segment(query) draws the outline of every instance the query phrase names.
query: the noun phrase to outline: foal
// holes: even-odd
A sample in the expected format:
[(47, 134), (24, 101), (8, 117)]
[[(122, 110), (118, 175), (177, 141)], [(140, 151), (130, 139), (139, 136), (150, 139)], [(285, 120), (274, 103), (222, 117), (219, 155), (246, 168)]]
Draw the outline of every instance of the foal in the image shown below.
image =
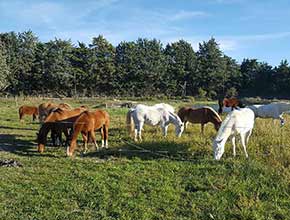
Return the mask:
[(19, 110), (19, 117), (20, 121), (22, 120), (24, 115), (32, 115), (33, 122), (35, 120), (37, 115), (38, 115), (39, 111), (38, 113), (38, 107), (34, 106), (30, 106), (24, 105), (20, 107)]

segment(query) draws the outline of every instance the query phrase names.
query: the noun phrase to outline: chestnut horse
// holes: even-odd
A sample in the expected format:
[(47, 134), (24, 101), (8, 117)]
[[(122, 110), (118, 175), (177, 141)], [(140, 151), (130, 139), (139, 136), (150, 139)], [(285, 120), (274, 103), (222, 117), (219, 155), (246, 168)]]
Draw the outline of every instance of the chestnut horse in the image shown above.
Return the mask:
[(233, 109), (231, 110), (236, 109), (237, 109), (237, 107), (243, 108), (245, 107), (243, 103), (238, 99), (234, 97), (230, 98), (224, 98), (223, 100), (219, 99), (218, 101), (219, 107), (218, 113), (221, 114), (223, 111), (223, 107), (230, 107)]
[[(52, 132), (52, 136), (61, 136), (62, 131), (65, 135), (66, 137), (66, 141), (67, 143), (69, 139), (69, 135), (70, 135), (68, 130), (73, 128), (73, 124), (81, 113), (87, 109), (85, 108), (82, 107), (71, 110), (67, 110), (59, 108), (56, 109), (49, 114), (45, 121), (42, 125), (37, 136), (38, 146), (38, 150), (41, 154), (44, 150), (45, 146), (48, 132), (50, 131)], [(55, 145), (55, 140), (53, 140), (53, 144)]]
[(40, 122), (44, 122), (44, 121), (49, 114), (53, 109), (60, 108), (69, 110), (72, 109), (70, 105), (66, 103), (62, 103), (58, 104), (50, 102), (46, 102), (48, 103), (43, 103), (39, 105), (38, 110), (39, 108), (39, 120)]
[(217, 132), (222, 122), (222, 119), (214, 109), (210, 107), (204, 107), (195, 109), (190, 107), (183, 107), (178, 111), (178, 115), (182, 121), (186, 125), (187, 122), (196, 123), (201, 124), (201, 131), (203, 135), (204, 133), (204, 125), (208, 123), (209, 122), (213, 123), (216, 130)]
[(93, 112), (86, 111), (81, 114), (75, 122), (73, 128), (73, 132), (72, 139), (70, 145), (67, 149), (67, 156), (72, 156), (74, 152), (77, 142), (78, 134), (81, 133), (82, 135), (83, 140), (84, 144), (84, 150), (86, 153), (87, 149), (87, 145), (90, 140), (90, 138), (98, 150), (98, 146), (96, 140), (95, 134), (95, 130), (100, 130), (102, 138), (102, 147), (104, 147), (108, 148), (108, 130), (110, 122), (109, 115), (106, 111), (101, 110), (97, 110)]
[(38, 107), (34, 106), (30, 106), (24, 105), (20, 107), (19, 110), (19, 117), (20, 121), (22, 120), (24, 115), (32, 115), (33, 122), (35, 120), (37, 115), (38, 115)]

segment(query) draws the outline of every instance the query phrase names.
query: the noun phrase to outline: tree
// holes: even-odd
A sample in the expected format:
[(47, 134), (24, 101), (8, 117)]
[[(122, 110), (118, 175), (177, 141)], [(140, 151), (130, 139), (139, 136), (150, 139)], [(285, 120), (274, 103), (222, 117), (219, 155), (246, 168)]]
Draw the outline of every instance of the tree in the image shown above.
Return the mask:
[(167, 90), (173, 95), (193, 95), (194, 91), (196, 91), (196, 61), (197, 63), (196, 55), (191, 45), (184, 40), (180, 40), (180, 41), (167, 45), (164, 52), (166, 56), (167, 64), (167, 74), (166, 72)]
[(42, 72), (43, 70), (42, 78), (42, 82), (45, 82), (43, 86), (45, 91), (49, 91), (55, 93), (61, 93), (65, 95), (71, 96), (73, 92), (73, 88), (74, 86), (73, 81), (72, 66), (70, 60), (72, 52), (72, 45), (70, 41), (58, 39), (53, 40), (55, 41), (51, 41), (45, 44), (45, 49), (42, 55), (43, 59), (42, 64)]
[(6, 57), (5, 55), (3, 46), (0, 43), (0, 91), (4, 91), (10, 84), (9, 79), (9, 73), (10, 75), (9, 69), (7, 63)]
[(88, 85), (90, 68), (91, 68), (90, 59), (92, 55), (92, 54), (89, 48), (83, 43), (79, 42), (78, 47), (74, 47), (72, 52), (71, 59), (72, 70), (74, 89), (74, 95), (77, 95), (78, 92), (82, 91), (85, 96), (86, 94)]
[(92, 42), (89, 46), (91, 53), (90, 61), (89, 61), (91, 65), (89, 75), (89, 81), (88, 83), (92, 92), (94, 91), (98, 94), (112, 94), (114, 89), (115, 83), (114, 72), (115, 74), (115, 50), (114, 46), (107, 41), (103, 36), (99, 35), (99, 37), (93, 38)]
[(215, 98), (221, 94), (224, 95), (225, 91), (225, 84), (229, 77), (226, 70), (226, 63), (222, 53), (217, 43), (213, 37), (208, 42), (204, 42), (201, 44), (199, 44), (199, 51), (197, 52), (198, 64), (198, 72), (197, 77), (198, 83), (198, 87), (206, 91), (210, 98)]
[(279, 66), (274, 69), (274, 78), (276, 86), (276, 92), (278, 96), (282, 98), (286, 98), (290, 96), (289, 94), (290, 84), (290, 69), (289, 64), (287, 60), (282, 60), (279, 65)]

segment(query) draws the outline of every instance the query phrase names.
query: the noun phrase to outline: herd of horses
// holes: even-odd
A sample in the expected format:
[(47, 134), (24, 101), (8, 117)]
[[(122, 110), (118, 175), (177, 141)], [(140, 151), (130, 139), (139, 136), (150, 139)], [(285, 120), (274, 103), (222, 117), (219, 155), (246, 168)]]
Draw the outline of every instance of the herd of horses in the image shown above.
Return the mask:
[[(204, 134), (204, 125), (210, 122), (213, 124), (217, 134), (213, 142), (214, 158), (218, 161), (223, 154), (225, 144), (229, 137), (232, 137), (233, 151), (234, 157), (236, 154), (235, 135), (240, 135), (242, 145), (247, 158), (246, 144), (249, 140), (254, 126), (255, 117), (279, 119), (282, 127), (284, 123), (283, 113), (290, 111), (290, 103), (282, 102), (278, 102), (265, 105), (255, 105), (245, 106), (236, 98), (225, 98), (218, 101), (219, 108), (217, 113), (212, 107), (206, 106), (200, 108), (186, 107), (180, 108), (176, 114), (175, 109), (169, 104), (162, 103), (151, 106), (139, 104), (134, 107), (129, 109), (127, 113), (126, 122), (129, 133), (134, 136), (134, 141), (142, 141), (142, 134), (144, 123), (153, 126), (159, 125), (165, 137), (167, 134), (168, 126), (172, 123), (175, 127), (175, 133), (177, 137), (181, 136), (188, 122), (197, 124), (201, 124), (201, 133)], [(24, 115), (32, 115), (34, 121), (38, 115), (41, 125), (37, 134), (38, 152), (44, 152), (48, 134), (50, 132), (53, 145), (63, 145), (67, 146), (67, 156), (72, 156), (76, 148), (78, 135), (82, 134), (84, 152), (86, 152), (88, 143), (90, 142), (94, 143), (95, 148), (99, 150), (95, 135), (95, 131), (100, 131), (102, 140), (102, 148), (108, 148), (108, 140), (110, 121), (110, 117), (107, 111), (101, 110), (90, 111), (86, 106), (81, 106), (73, 109), (70, 105), (65, 103), (57, 104), (49, 102), (40, 104), (38, 107), (24, 105), (19, 108), (19, 117), (21, 121)], [(231, 110), (223, 121), (220, 116), (224, 109), (229, 107)], [(65, 144), (62, 142), (62, 132), (66, 138)]]

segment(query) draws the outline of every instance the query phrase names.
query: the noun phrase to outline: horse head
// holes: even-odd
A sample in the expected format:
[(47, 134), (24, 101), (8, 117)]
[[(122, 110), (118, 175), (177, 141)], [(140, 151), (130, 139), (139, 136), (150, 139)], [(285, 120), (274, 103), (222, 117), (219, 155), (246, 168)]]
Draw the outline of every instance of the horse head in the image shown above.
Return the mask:
[(179, 117), (179, 116), (173, 113), (170, 114), (174, 115), (175, 120), (176, 120), (174, 124), (175, 124), (175, 132), (177, 137), (180, 137), (184, 130), (184, 124)]
[(224, 146), (223, 139), (217, 140), (216, 138), (213, 142), (214, 155), (214, 159), (216, 160), (220, 160), (220, 159), (224, 152)]

